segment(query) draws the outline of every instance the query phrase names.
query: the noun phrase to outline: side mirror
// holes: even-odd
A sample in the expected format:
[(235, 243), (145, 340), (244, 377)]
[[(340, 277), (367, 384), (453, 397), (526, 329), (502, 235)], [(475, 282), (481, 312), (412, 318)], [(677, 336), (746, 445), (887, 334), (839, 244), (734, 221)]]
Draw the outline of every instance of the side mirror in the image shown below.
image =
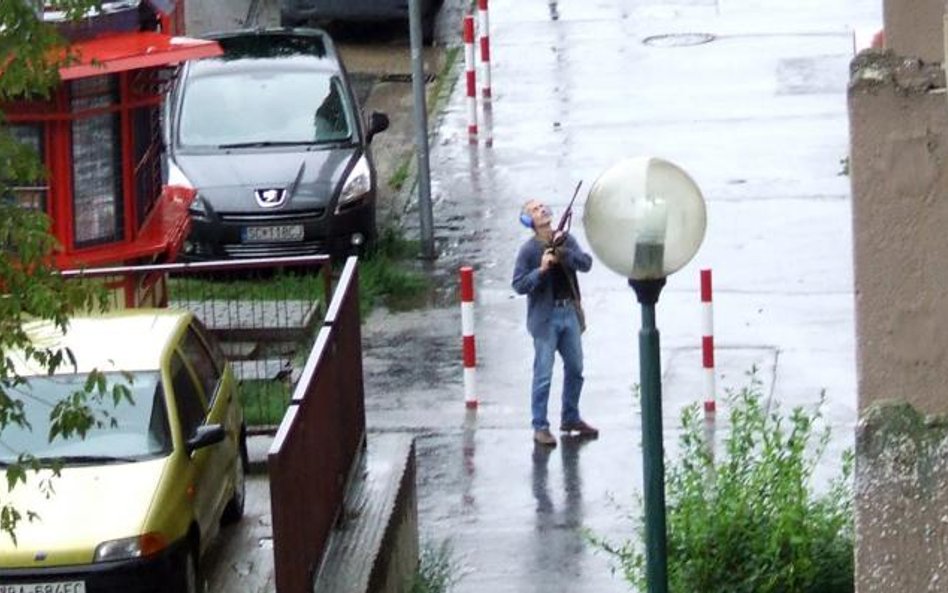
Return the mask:
[(367, 135), (367, 142), (371, 142), (372, 138), (377, 134), (389, 128), (390, 122), (387, 114), (379, 112), (373, 112), (369, 119)]
[(227, 433), (222, 424), (213, 424), (199, 426), (192, 437), (186, 442), (186, 448), (189, 454), (197, 450), (223, 441)]

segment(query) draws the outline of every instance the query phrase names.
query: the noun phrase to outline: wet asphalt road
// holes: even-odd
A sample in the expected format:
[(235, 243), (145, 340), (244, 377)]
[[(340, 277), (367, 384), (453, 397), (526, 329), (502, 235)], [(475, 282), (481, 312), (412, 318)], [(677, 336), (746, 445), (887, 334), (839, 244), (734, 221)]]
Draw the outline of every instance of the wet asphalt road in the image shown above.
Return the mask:
[[(371, 431), (409, 431), (417, 434), (420, 529), (425, 542), (450, 541), (461, 578), (456, 591), (608, 592), (628, 590), (605, 557), (586, 544), (584, 530), (616, 540), (631, 537), (634, 525), (630, 518), (641, 483), (640, 420), (636, 399), (638, 307), (628, 286), (599, 263), (581, 280), (589, 328), (585, 336), (586, 385), (581, 406), (584, 416), (603, 430), (599, 441), (562, 444), (552, 452), (536, 451), (529, 431), (528, 394), (532, 349), (524, 327), (525, 303), (509, 286), (516, 248), (529, 235), (516, 221), (520, 203), (534, 196), (562, 209), (578, 179), (587, 191), (599, 173), (624, 156), (657, 155), (677, 163), (693, 176), (708, 200), (709, 225), (704, 245), (694, 261), (670, 279), (657, 309), (662, 342), (666, 444), (673, 451), (678, 408), (701, 397), (699, 268), (713, 268), (717, 378), (720, 389), (745, 386), (745, 372), (756, 365), (772, 406), (814, 405), (826, 389), (826, 416), (834, 429), (833, 455), (851, 444), (856, 402), (849, 181), (842, 171), (848, 148), (845, 90), (853, 47), (852, 30), (878, 26), (881, 10), (876, 1), (749, 0), (657, 2), (620, 0), (533, 2), (491, 0), (491, 33), (493, 69), (492, 148), (468, 146), (463, 85), (458, 85), (431, 146), (437, 242), (442, 255), (430, 268), (442, 288), (439, 299), (426, 308), (404, 312), (376, 311), (364, 327), (368, 418)], [(470, 414), (464, 410), (460, 350), (460, 316), (454, 289), (458, 265), (475, 265), (479, 410)], [(560, 374), (556, 372), (550, 413), (556, 427)], [(586, 246), (579, 207), (572, 231)], [(408, 234), (417, 233), (417, 211), (407, 214)], [(824, 477), (836, 467), (832, 460), (824, 464)]]
[[(584, 416), (604, 431), (597, 442), (563, 443), (553, 451), (536, 450), (530, 438), (528, 398), (532, 349), (524, 327), (525, 301), (509, 288), (515, 250), (529, 235), (516, 221), (520, 205), (530, 196), (546, 200), (560, 213), (578, 179), (587, 191), (598, 174), (620, 158), (645, 154), (666, 157), (691, 173), (708, 200), (709, 223), (704, 245), (692, 264), (670, 278), (657, 309), (661, 333), (666, 447), (674, 454), (678, 408), (701, 398), (699, 268), (713, 268), (717, 378), (720, 389), (745, 386), (745, 372), (755, 364), (773, 406), (813, 405), (826, 389), (826, 416), (835, 430), (831, 456), (851, 444), (856, 411), (849, 185), (841, 163), (848, 151), (845, 89), (854, 29), (871, 30), (882, 20), (876, 0), (816, 0), (541, 1), (491, 0), (491, 28), (494, 99), (489, 122), (479, 110), (480, 124), (492, 135), (493, 147), (469, 147), (463, 84), (457, 85), (432, 142), (431, 165), (439, 259), (427, 267), (438, 287), (427, 306), (402, 312), (376, 311), (363, 327), (369, 431), (410, 432), (417, 436), (419, 521), (423, 542), (451, 544), (459, 578), (456, 592), (604, 592), (629, 590), (605, 557), (588, 545), (584, 532), (620, 541), (631, 536), (641, 478), (640, 421), (636, 398), (638, 307), (627, 285), (598, 263), (581, 280), (589, 329), (585, 335), (586, 385), (581, 406)], [(211, 590), (226, 590), (219, 575), (240, 580), (246, 590), (272, 590), (265, 477), (256, 476), (251, 485), (250, 510), (239, 537), (223, 537)], [(456, 278), (459, 265), (475, 266), (479, 410), (464, 410)], [(557, 368), (549, 413), (556, 427), (560, 374)], [(582, 192), (572, 231), (586, 245), (581, 219)], [(417, 235), (417, 210), (404, 215), (409, 235)], [(822, 468), (826, 477), (836, 468), (832, 458)]]

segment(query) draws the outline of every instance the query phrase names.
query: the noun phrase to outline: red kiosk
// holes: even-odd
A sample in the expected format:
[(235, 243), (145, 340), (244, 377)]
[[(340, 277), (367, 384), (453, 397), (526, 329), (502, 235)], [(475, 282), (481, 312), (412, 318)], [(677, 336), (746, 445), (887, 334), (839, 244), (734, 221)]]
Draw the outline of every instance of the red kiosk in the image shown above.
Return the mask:
[[(127, 0), (103, 3), (101, 10), (77, 23), (64, 22), (61, 15), (47, 9), (43, 19), (54, 24), (70, 42), (70, 50), (78, 59), (60, 69), (61, 82), (46, 99), (30, 99), (3, 104), (7, 126), (17, 139), (34, 147), (45, 165), (48, 177), (40, 183), (12, 188), (12, 194), (19, 205), (44, 211), (52, 220), (52, 231), (62, 247), (55, 256), (56, 267), (65, 269), (173, 262), (189, 230), (188, 206), (193, 198), (193, 190), (163, 185), (164, 173), (162, 102), (180, 62), (222, 54), (217, 42), (178, 37), (183, 31), (183, 0)], [(163, 294), (146, 296), (129, 281), (125, 281), (123, 305), (162, 304)]]

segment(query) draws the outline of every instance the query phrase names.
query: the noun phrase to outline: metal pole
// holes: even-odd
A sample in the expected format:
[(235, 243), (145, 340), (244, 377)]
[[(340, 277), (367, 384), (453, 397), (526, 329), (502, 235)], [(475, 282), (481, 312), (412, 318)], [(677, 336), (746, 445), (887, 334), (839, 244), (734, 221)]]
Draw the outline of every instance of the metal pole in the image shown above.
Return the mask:
[(427, 114), (422, 47), (423, 43), (422, 20), (420, 0), (409, 0), (409, 13), (411, 48), (413, 96), (414, 100), (415, 140), (418, 165), (418, 192), (422, 253), (423, 259), (435, 259), (432, 206), (431, 202), (429, 156), (427, 124)]
[(635, 291), (642, 310), (642, 325), (639, 334), (641, 400), (642, 413), (644, 473), (643, 477), (645, 526), (646, 566), (646, 579), (649, 593), (667, 593), (667, 560), (666, 525), (661, 390), (661, 370), (659, 336), (655, 321), (655, 307), (661, 290), (665, 283), (665, 278), (654, 280), (629, 280), (630, 284)]

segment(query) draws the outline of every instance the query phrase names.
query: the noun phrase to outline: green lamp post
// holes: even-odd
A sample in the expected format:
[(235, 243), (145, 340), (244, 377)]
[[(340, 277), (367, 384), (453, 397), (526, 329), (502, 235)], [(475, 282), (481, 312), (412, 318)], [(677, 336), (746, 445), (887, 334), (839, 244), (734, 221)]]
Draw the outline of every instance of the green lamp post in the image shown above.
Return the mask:
[(659, 336), (655, 321), (655, 306), (668, 275), (680, 269), (691, 260), (702, 243), (706, 226), (705, 204), (699, 188), (685, 172), (670, 162), (654, 157), (641, 157), (620, 161), (602, 173), (591, 188), (584, 210), (584, 226), (592, 250), (608, 268), (627, 279), (641, 306), (642, 321), (639, 340), (644, 470), (644, 501), (647, 586), (649, 593), (667, 593), (667, 565), (665, 491), (661, 393), (661, 370)]

